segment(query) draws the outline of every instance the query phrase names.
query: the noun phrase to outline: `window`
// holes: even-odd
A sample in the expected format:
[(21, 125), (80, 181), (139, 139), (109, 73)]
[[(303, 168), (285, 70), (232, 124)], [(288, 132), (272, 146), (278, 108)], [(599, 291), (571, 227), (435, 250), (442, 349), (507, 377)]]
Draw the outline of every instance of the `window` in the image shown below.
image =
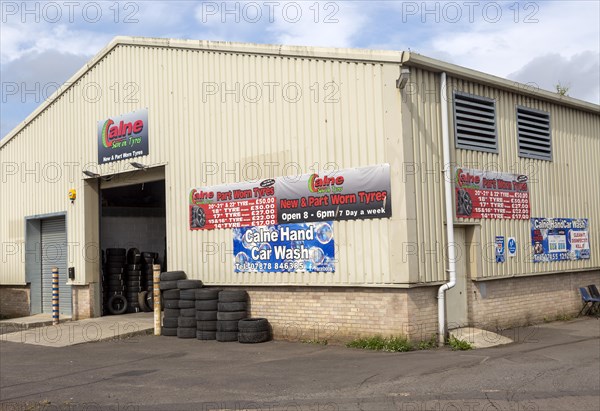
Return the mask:
[(518, 106), (517, 109), (517, 129), (519, 156), (523, 157), (546, 160), (552, 161), (551, 133), (550, 126), (550, 117), (549, 113)]
[(454, 95), (454, 108), (455, 142), (457, 148), (498, 153), (496, 128), (495, 109), (495, 101), (491, 99), (455, 92)]

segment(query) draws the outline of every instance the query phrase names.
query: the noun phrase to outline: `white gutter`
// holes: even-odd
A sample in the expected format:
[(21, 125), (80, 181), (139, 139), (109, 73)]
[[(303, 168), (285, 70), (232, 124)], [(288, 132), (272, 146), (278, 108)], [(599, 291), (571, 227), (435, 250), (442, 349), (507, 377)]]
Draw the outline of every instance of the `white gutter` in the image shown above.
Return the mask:
[(438, 331), (439, 345), (443, 345), (445, 341), (446, 322), (445, 299), (445, 291), (455, 286), (456, 282), (455, 256), (454, 231), (454, 224), (453, 222), (454, 214), (452, 198), (452, 172), (451, 167), (448, 114), (448, 103), (446, 77), (446, 73), (442, 72), (440, 76), (440, 83), (441, 120), (443, 147), (444, 175), (445, 202), (448, 264), (449, 281), (438, 288)]

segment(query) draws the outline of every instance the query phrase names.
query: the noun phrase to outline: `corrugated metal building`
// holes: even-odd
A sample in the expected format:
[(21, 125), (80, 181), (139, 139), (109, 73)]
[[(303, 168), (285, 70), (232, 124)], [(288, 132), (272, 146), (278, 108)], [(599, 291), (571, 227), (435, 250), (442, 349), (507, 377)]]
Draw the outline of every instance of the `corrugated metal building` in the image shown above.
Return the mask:
[[(600, 196), (600, 107), (411, 53), (121, 37), (115, 39), (1, 142), (2, 183), (0, 192), (2, 253), (0, 284), (3, 313), (43, 312), (42, 286), (47, 253), (43, 228), (49, 218), (63, 223), (67, 242), (54, 246), (54, 260), (66, 255), (66, 267), (74, 267), (74, 278), (62, 283), (73, 300), (60, 308), (78, 318), (102, 315), (101, 248), (134, 246), (157, 252), (163, 265), (170, 270), (180, 269), (210, 285), (242, 287), (250, 291), (253, 315), (268, 316), (280, 336), (289, 338), (317, 334), (321, 339), (379, 333), (425, 338), (437, 332), (437, 287), (447, 281), (448, 253), (446, 236), (443, 144), (444, 126), (449, 134), (453, 194), (457, 285), (447, 293), (448, 322), (489, 327), (515, 325), (578, 311), (577, 287), (600, 281), (600, 232), (598, 228)], [(307, 174), (321, 174), (388, 165), (392, 212), (384, 218), (333, 220), (335, 251), (333, 272), (302, 270), (297, 272), (235, 271), (233, 229), (190, 230), (190, 190)], [(149, 147), (140, 155), (120, 160), (99, 161), (101, 127), (108, 119), (138, 115), (145, 120)], [(504, 195), (513, 206), (501, 211), (486, 203)], [(71, 202), (67, 192), (75, 189), (78, 197)], [(446, 127), (443, 121), (443, 110), (449, 113)]]

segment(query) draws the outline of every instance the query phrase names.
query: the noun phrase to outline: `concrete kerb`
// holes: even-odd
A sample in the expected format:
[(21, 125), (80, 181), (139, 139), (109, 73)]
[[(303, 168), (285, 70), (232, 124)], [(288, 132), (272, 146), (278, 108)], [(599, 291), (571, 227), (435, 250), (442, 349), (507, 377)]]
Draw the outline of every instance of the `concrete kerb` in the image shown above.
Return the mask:
[(0, 341), (4, 341), (53, 347), (63, 347), (92, 342), (111, 340), (124, 340), (139, 335), (152, 334), (154, 327), (152, 313), (139, 313), (119, 316), (110, 316), (74, 321), (66, 321), (55, 326), (47, 325), (25, 328), (6, 333), (0, 335)]

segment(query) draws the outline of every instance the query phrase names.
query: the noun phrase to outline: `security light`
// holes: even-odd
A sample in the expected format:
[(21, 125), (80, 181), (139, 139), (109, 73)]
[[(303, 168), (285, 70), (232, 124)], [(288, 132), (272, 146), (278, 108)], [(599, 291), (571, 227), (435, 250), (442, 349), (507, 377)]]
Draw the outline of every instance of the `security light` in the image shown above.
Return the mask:
[(135, 168), (138, 169), (144, 170), (148, 169), (148, 166), (145, 165), (137, 162), (131, 162), (130, 165)]
[(101, 175), (88, 170), (83, 170), (82, 173), (88, 177), (93, 178), (97, 178)]
[(402, 68), (401, 70), (400, 77), (397, 79), (396, 84), (397, 88), (402, 89), (405, 87), (410, 75), (410, 69), (408, 68)]

